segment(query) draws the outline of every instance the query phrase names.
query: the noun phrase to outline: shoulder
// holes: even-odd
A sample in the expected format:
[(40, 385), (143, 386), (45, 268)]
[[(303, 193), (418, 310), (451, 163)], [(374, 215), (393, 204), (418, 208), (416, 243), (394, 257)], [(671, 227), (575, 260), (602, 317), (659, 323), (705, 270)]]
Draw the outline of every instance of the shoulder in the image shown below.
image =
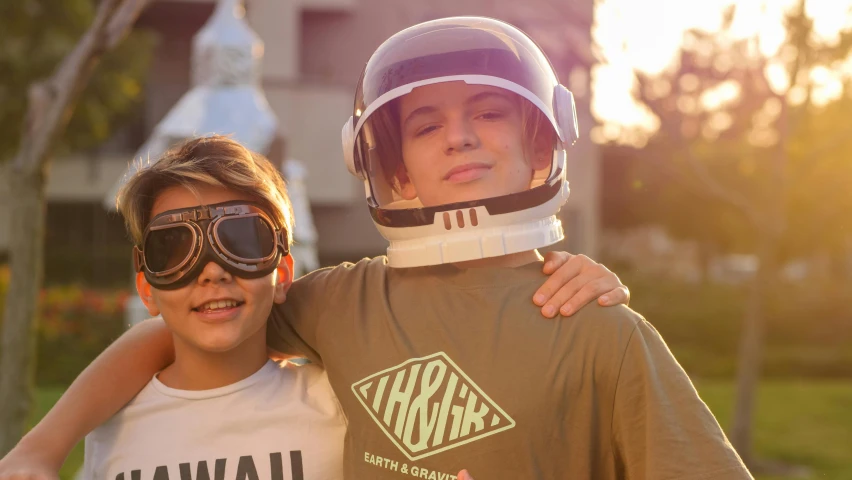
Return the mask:
[(607, 357), (621, 364), (630, 364), (630, 370), (645, 370), (647, 374), (656, 369), (659, 375), (666, 371), (665, 377), (671, 379), (685, 375), (664, 340), (655, 327), (639, 314), (626, 306), (601, 307), (595, 302), (581, 309), (573, 317), (561, 319), (565, 322), (575, 322), (585, 342), (596, 347), (596, 351), (607, 351)]
[(296, 393), (298, 397), (300, 392), (314, 392), (322, 394), (331, 391), (326, 371), (320, 366), (310, 363), (303, 365), (285, 361), (279, 364), (270, 360), (265, 369), (267, 370), (263, 379), (257, 383), (259, 388)]
[(126, 429), (146, 418), (161, 408), (163, 403), (167, 398), (160, 394), (153, 385), (153, 381), (150, 381), (136, 396), (114, 415), (105, 422), (94, 429), (86, 438), (86, 442), (111, 444), (118, 432)]
[(327, 371), (321, 367), (315, 364), (299, 365), (288, 364), (284, 369), (292, 374), (295, 381), (299, 386), (300, 390), (302, 389), (310, 394), (334, 397), (333, 391), (329, 382)]
[(383, 256), (372, 258), (365, 258), (355, 263), (346, 262), (333, 267), (329, 267), (313, 271), (294, 281), (292, 289), (302, 290), (314, 288), (318, 286), (322, 286), (326, 288), (340, 284), (344, 284), (357, 282), (370, 275), (383, 274), (387, 266), (387, 259)]
[(342, 417), (342, 412), (337, 398), (330, 384), (326, 370), (314, 364), (300, 365), (285, 363), (278, 370), (277, 374), (283, 380), (280, 384), (281, 391), (276, 397), (280, 399), (290, 397), (292, 402), (283, 402), (291, 404), (288, 408), (292, 408), (293, 402), (300, 404), (312, 411), (323, 413), (331, 418)]
[(583, 351), (592, 352), (606, 352), (605, 356), (616, 361), (622, 357), (634, 339), (638, 330), (648, 323), (641, 315), (624, 305), (605, 307), (600, 306), (596, 301), (592, 301), (569, 317), (560, 316), (553, 320), (560, 322), (560, 330), (566, 333), (571, 339), (579, 339), (585, 347)]
[(360, 285), (370, 285), (374, 283), (370, 278), (383, 278), (386, 262), (385, 257), (365, 258), (355, 263), (343, 263), (334, 267), (328, 267), (313, 271), (295, 280), (289, 290), (285, 303), (273, 305), (272, 318), (276, 320), (282, 315), (289, 318), (289, 322), (298, 321), (307, 321), (314, 322), (317, 316), (331, 308), (340, 308), (350, 302), (351, 294), (355, 292)]
[(576, 322), (580, 327), (593, 328), (598, 331), (603, 332), (616, 331), (621, 332), (625, 331), (631, 333), (640, 325), (647, 323), (641, 315), (628, 307), (624, 305), (619, 305), (607, 307), (600, 306), (596, 301), (593, 301), (583, 307), (570, 317), (559, 317), (560, 321)]
[(276, 376), (284, 381), (298, 384), (304, 389), (308, 389), (318, 385), (321, 388), (328, 384), (327, 373), (323, 368), (315, 364), (309, 363), (303, 365), (290, 362), (282, 362), (275, 371)]

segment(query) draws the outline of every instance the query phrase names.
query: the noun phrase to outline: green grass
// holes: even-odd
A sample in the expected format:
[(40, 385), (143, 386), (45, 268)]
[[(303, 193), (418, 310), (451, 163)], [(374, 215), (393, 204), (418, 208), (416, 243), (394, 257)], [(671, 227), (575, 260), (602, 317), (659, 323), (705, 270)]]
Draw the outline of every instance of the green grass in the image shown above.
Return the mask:
[[(852, 480), (852, 397), (852, 383), (846, 381), (772, 380), (763, 382), (759, 388), (756, 412), (755, 449), (759, 457), (805, 466), (812, 469), (814, 479), (840, 480)], [(733, 385), (730, 380), (696, 380), (697, 388), (724, 428), (729, 424), (734, 395)], [(41, 418), (62, 393), (62, 388), (40, 388), (37, 395), (38, 406), (33, 418)], [(70, 480), (83, 462), (83, 444), (76, 447), (68, 459), (61, 473), (61, 478)], [(758, 480), (782, 480), (778, 477), (757, 476)]]
[[(736, 372), (738, 348), (748, 291), (747, 285), (687, 284), (642, 276), (628, 270), (620, 277), (631, 290), (631, 306), (657, 328), (681, 364), (690, 374), (706, 378), (733, 378)], [(852, 287), (852, 283), (838, 281), (834, 283), (814, 282), (805, 285), (782, 283), (773, 286), (766, 302), (762, 371), (765, 379), (797, 378), (852, 379), (852, 311), (849, 307), (848, 293)]]
[[(843, 480), (852, 480), (852, 401), (852, 383), (847, 381), (781, 380), (771, 380), (762, 382), (759, 388), (755, 422), (755, 453), (758, 457), (811, 468), (814, 479)], [(734, 394), (732, 382), (725, 380), (703, 380), (695, 382), (702, 397), (714, 413), (722, 426), (726, 428), (730, 423)], [(781, 480), (781, 477), (757, 476), (761, 480)]]

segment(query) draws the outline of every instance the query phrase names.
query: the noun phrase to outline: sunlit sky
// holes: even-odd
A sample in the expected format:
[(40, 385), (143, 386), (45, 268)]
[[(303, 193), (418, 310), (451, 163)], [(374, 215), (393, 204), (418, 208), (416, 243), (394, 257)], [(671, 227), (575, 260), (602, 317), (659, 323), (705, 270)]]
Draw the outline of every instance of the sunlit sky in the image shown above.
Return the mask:
[[(672, 62), (684, 32), (688, 29), (699, 28), (714, 31), (721, 26), (723, 9), (733, 2), (729, 0), (597, 0), (596, 23), (593, 34), (606, 63), (595, 67), (592, 72), (593, 92), (592, 111), (600, 122), (647, 130), (656, 128), (652, 117), (631, 98), (632, 70), (637, 69), (650, 73), (659, 72)], [(776, 53), (785, 36), (782, 20), (784, 11), (797, 3), (797, 0), (739, 0), (733, 26), (733, 34), (744, 37), (759, 36), (762, 53), (770, 56)], [(806, 7), (808, 14), (814, 19), (816, 35), (827, 40), (837, 38), (837, 32), (852, 25), (852, 0), (808, 0)], [(810, 75), (823, 86), (815, 92), (815, 102), (825, 102), (837, 97), (841, 92), (840, 76), (852, 76), (852, 61), (847, 61), (840, 71), (818, 70)], [(783, 76), (775, 76), (770, 71), (769, 75), (774, 87), (785, 91)]]

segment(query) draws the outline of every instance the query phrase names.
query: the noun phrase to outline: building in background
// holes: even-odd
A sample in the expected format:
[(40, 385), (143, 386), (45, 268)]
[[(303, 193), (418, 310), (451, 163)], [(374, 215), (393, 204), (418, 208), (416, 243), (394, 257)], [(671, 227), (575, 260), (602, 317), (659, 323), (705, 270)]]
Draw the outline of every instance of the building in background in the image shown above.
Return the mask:
[[(522, 3), (509, 0), (433, 0), (427, 3), (393, 0), (246, 0), (247, 20), (266, 45), (261, 84), (283, 132), (287, 158), (298, 158), (307, 169), (305, 180), (318, 239), (319, 260), (323, 266), (383, 253), (386, 243), (374, 227), (365, 204), (363, 184), (349, 174), (341, 157), (340, 129), (351, 113), (355, 84), (368, 57), (385, 38), (408, 26), (435, 18), (457, 15), (483, 15), (505, 20), (528, 32), (547, 52), (564, 82), (576, 95), (582, 138), (569, 154), (569, 176), (572, 194), (561, 215), (568, 240), (556, 247), (595, 256), (599, 227), (599, 170), (597, 149), (587, 136), (593, 122), (590, 111), (589, 70), (594, 60), (591, 44), (592, 0), (530, 0)], [(49, 207), (47, 252), (46, 281), (85, 280), (97, 283), (126, 282), (126, 269), (116, 272), (116, 264), (130, 266), (128, 246), (118, 214), (107, 214), (100, 203), (155, 126), (190, 87), (190, 53), (192, 38), (212, 14), (215, 0), (156, 0), (142, 15), (137, 25), (155, 31), (159, 38), (148, 78), (144, 102), (136, 120), (96, 151), (54, 161), (47, 190)], [(5, 224), (8, 214), (3, 208), (5, 192), (0, 189), (0, 224)], [(4, 250), (11, 232), (0, 230), (0, 251)]]

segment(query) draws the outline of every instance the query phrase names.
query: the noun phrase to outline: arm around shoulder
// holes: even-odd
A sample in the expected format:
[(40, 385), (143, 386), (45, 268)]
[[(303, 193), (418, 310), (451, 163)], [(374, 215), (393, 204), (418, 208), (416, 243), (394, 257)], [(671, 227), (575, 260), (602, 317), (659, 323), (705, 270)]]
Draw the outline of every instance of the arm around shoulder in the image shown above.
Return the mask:
[[(19, 443), (0, 463), (0, 479), (19, 478), (14, 476), (6, 476), (6, 467), (37, 472), (57, 472), (72, 448), (92, 430), (107, 420), (131, 400), (151, 379), (158, 372), (174, 361), (174, 348), (172, 336), (162, 319), (154, 318), (145, 321), (132, 328), (118, 339), (91, 363), (77, 378), (49, 412)], [(36, 478), (57, 478), (48, 476), (37, 476)]]

